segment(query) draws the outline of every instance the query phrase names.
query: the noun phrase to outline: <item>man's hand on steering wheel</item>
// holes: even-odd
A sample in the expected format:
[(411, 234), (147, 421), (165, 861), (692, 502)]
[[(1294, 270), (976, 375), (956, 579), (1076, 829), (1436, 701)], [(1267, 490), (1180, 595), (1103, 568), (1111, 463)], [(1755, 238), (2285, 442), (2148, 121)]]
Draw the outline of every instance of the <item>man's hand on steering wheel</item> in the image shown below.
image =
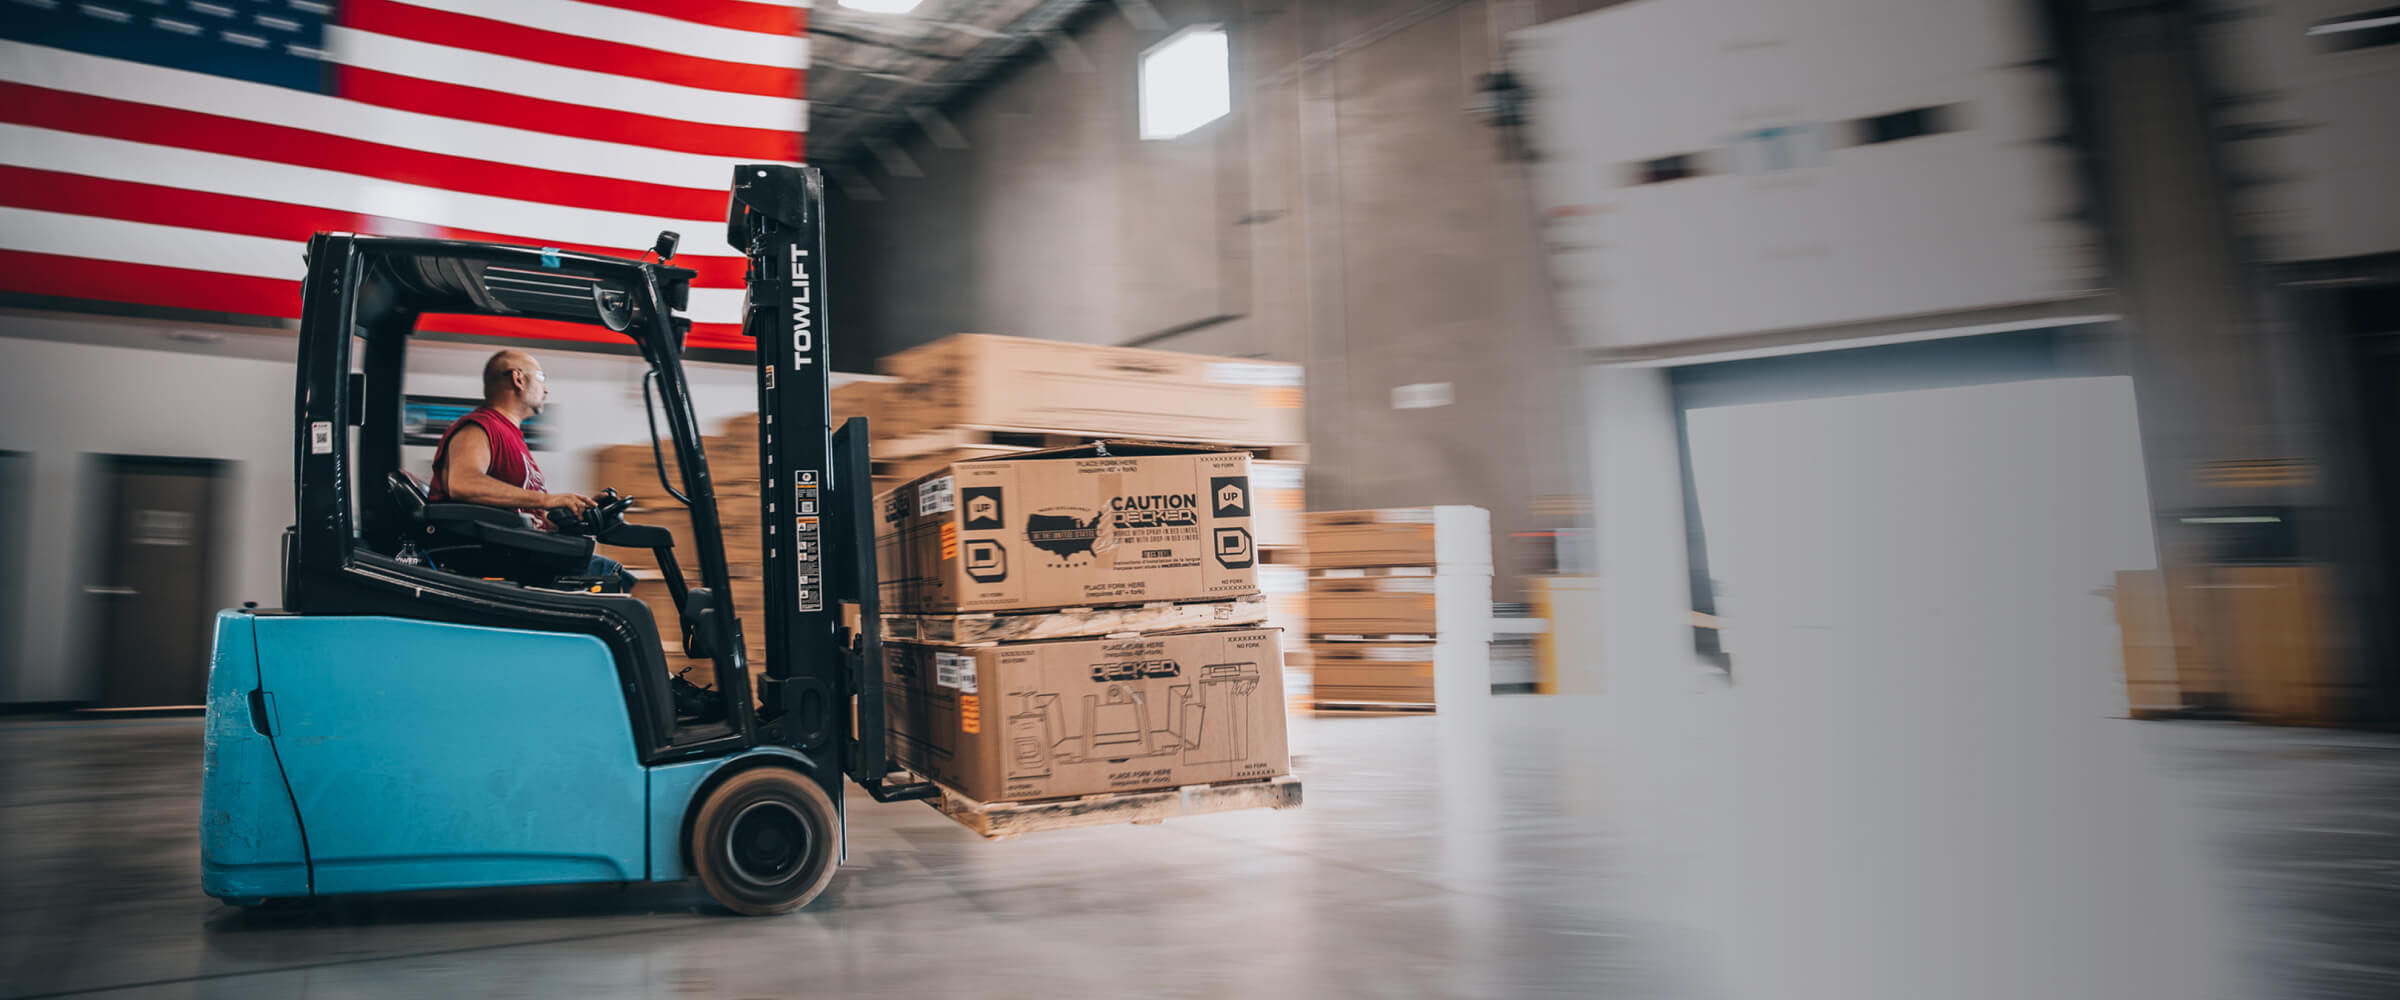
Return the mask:
[(633, 503), (633, 498), (618, 496), (613, 488), (604, 490), (597, 498), (584, 497), (578, 494), (547, 494), (550, 498), (580, 501), (580, 504), (564, 503), (551, 506), (548, 517), (560, 530), (579, 535), (598, 535), (621, 523), (623, 514)]
[(596, 501), (590, 497), (569, 492), (543, 494), (541, 506), (547, 510), (564, 510), (571, 515), (580, 516), (596, 506)]

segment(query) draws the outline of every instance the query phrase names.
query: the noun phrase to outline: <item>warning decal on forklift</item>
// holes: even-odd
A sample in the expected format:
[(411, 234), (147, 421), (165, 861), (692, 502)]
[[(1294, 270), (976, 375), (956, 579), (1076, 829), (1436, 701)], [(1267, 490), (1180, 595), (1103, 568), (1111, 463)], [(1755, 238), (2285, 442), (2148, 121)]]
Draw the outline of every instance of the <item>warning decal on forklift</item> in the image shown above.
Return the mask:
[(820, 475), (817, 470), (795, 470), (793, 510), (796, 516), (793, 548), (797, 610), (801, 612), (819, 612), (824, 610), (822, 556), (818, 511)]
[(310, 424), (310, 454), (330, 454), (333, 449), (332, 423), (328, 421), (315, 421)]
[(794, 540), (797, 610), (801, 612), (821, 612), (824, 608), (822, 584), (819, 518), (813, 517), (796, 518)]

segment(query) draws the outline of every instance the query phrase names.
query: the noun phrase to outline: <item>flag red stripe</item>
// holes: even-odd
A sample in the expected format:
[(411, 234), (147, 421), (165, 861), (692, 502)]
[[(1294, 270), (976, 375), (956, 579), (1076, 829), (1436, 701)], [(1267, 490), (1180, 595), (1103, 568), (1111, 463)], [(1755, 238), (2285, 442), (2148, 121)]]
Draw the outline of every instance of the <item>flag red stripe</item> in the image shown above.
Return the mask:
[(725, 193), (549, 170), (410, 149), (247, 120), (11, 83), (0, 82), (0, 121), (249, 158), (266, 154), (278, 162), (443, 189), (533, 202), (682, 219), (710, 219), (723, 215)]
[(143, 264), (17, 251), (0, 250), (0, 288), (23, 293), (186, 308), (231, 313), (290, 318), (299, 316), (300, 285), (299, 281), (213, 273)]
[(388, 108), (553, 134), (691, 153), (778, 162), (799, 162), (805, 139), (796, 129), (788, 131), (692, 122), (560, 102), (346, 66), (336, 66), (338, 96)]
[[(162, 306), (247, 315), (298, 318), (300, 303), (300, 281), (241, 276), (152, 265), (16, 251), (0, 250), (0, 289), (23, 293)], [(421, 319), (419, 329), (501, 336), (602, 343), (625, 342), (625, 336), (590, 325), (509, 317), (430, 315)], [(748, 350), (751, 344), (736, 324), (696, 324), (687, 339), (687, 347)]]
[[(558, 321), (466, 314), (429, 314), (420, 315), (416, 328), (421, 331), (611, 343), (627, 342), (626, 336), (590, 325)], [(742, 335), (738, 324), (695, 324), (686, 339), (686, 349), (703, 348), (749, 351), (753, 346), (750, 339)]]
[(650, 14), (719, 27), (779, 35), (797, 35), (805, 25), (805, 11), (797, 8), (735, 0), (582, 0), (587, 3)]
[(801, 95), (803, 73), (800, 69), (709, 59), (518, 25), (502, 21), (408, 5), (387, 0), (343, 0), (338, 14), (344, 26), (363, 31), (576, 69), (613, 74), (690, 87), (763, 96), (796, 98)]
[[(378, 216), (208, 192), (0, 165), (0, 205), (293, 241), (297, 247), (315, 232), (349, 232), (558, 247), (575, 252), (638, 258), (644, 247), (608, 247), (548, 242), (535, 237), (426, 225)], [(741, 288), (745, 263), (742, 258), (725, 256), (683, 256), (675, 264), (697, 271), (696, 286)]]

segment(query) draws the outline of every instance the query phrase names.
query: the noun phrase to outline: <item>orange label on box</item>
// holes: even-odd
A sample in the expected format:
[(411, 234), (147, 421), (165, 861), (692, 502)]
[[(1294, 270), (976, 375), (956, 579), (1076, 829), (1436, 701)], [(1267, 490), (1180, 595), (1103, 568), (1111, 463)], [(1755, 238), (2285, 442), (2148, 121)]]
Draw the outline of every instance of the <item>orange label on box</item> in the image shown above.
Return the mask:
[(963, 694), (959, 698), (961, 731), (968, 734), (980, 734), (980, 716), (979, 695)]
[(1302, 407), (1303, 391), (1300, 387), (1262, 387), (1256, 390), (1257, 405), (1261, 408), (1274, 409), (1296, 409)]
[(944, 560), (954, 559), (958, 553), (958, 544), (956, 523), (951, 522), (945, 522), (940, 525), (940, 558)]

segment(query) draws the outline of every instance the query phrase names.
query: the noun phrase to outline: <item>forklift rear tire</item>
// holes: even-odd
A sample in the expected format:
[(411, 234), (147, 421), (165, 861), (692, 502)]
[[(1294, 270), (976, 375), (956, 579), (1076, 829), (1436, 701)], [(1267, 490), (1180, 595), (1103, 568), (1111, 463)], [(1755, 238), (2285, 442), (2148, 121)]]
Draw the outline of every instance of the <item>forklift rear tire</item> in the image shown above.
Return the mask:
[(832, 881), (841, 851), (841, 824), (828, 794), (802, 774), (780, 767), (761, 767), (738, 774), (716, 788), (699, 807), (693, 820), (691, 845), (692, 867), (708, 894), (737, 914), (760, 916), (788, 912), (809, 903)]

